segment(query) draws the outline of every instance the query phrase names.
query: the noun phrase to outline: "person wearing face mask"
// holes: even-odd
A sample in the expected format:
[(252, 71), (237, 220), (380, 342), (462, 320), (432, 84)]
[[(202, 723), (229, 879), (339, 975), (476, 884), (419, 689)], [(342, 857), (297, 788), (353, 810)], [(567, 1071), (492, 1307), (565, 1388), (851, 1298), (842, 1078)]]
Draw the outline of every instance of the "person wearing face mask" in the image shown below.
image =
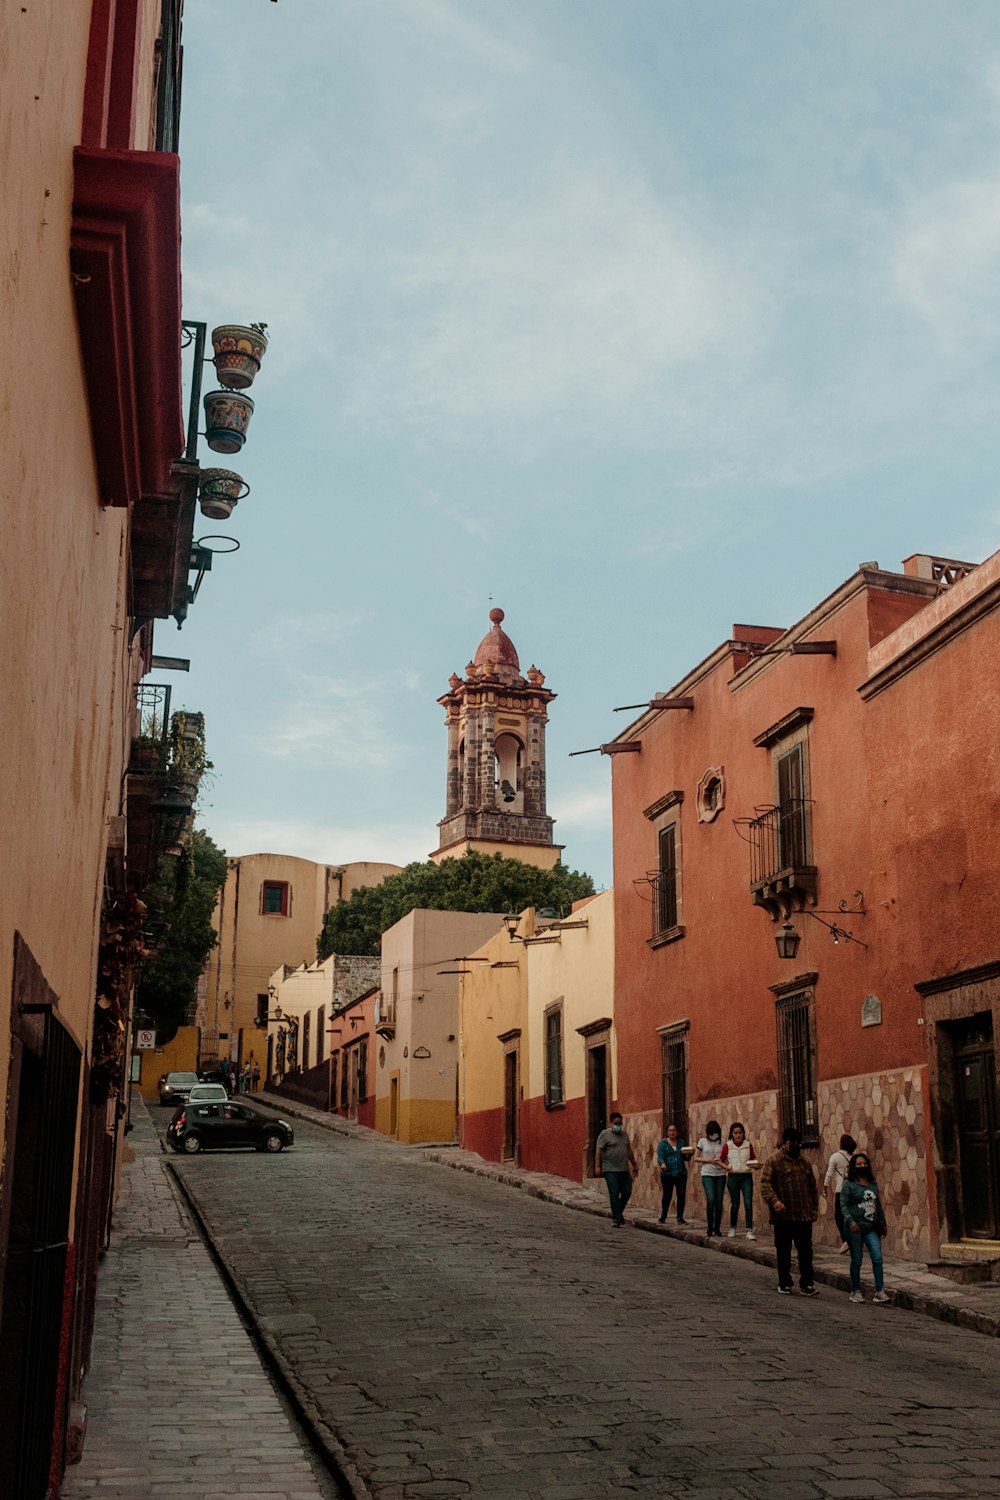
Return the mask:
[(783, 1131), (782, 1146), (764, 1164), (761, 1181), (761, 1194), (769, 1209), (770, 1220), (774, 1230), (779, 1292), (790, 1296), (793, 1286), (791, 1259), (794, 1245), (798, 1262), (801, 1294), (811, 1297), (819, 1295), (813, 1280), (812, 1226), (818, 1217), (819, 1203), (817, 1182), (812, 1166), (801, 1154), (802, 1134), (794, 1126)]
[(637, 1165), (628, 1135), (624, 1130), (621, 1113), (615, 1112), (610, 1116), (611, 1128), (600, 1131), (595, 1144), (595, 1167), (597, 1175), (603, 1175), (608, 1188), (613, 1226), (620, 1227), (624, 1225), (624, 1211), (631, 1196), (633, 1179), (637, 1171)]
[(707, 1237), (721, 1237), (721, 1221), (724, 1201), (727, 1170), (719, 1161), (723, 1149), (721, 1125), (716, 1120), (709, 1120), (705, 1127), (705, 1135), (698, 1140), (694, 1163), (701, 1166), (701, 1179), (706, 1201), (707, 1227)]
[(869, 1158), (865, 1151), (857, 1151), (852, 1155), (840, 1195), (840, 1200), (851, 1257), (850, 1271), (851, 1285), (850, 1302), (862, 1303), (864, 1298), (861, 1288), (861, 1270), (865, 1247), (869, 1250), (875, 1286), (873, 1301), (877, 1304), (887, 1304), (892, 1300), (884, 1290), (881, 1240), (887, 1229), (884, 1210)]

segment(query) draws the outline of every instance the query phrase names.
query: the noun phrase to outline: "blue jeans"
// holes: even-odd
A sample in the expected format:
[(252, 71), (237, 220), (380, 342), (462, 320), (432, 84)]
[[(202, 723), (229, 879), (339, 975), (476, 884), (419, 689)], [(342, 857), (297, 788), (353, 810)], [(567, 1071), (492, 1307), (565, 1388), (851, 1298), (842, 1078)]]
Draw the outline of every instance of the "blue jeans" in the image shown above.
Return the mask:
[(852, 1292), (860, 1290), (861, 1282), (861, 1270), (865, 1246), (868, 1248), (876, 1291), (883, 1290), (883, 1260), (880, 1236), (874, 1228), (859, 1228), (856, 1232), (848, 1225), (845, 1234), (850, 1251), (850, 1276)]
[(606, 1171), (603, 1173), (608, 1189), (613, 1223), (623, 1223), (624, 1212), (632, 1193), (632, 1178), (629, 1171), (617, 1172)]
[(753, 1229), (753, 1180), (750, 1172), (733, 1174), (726, 1180), (730, 1201), (730, 1228), (736, 1229), (739, 1211), (739, 1202), (741, 1195), (743, 1200), (745, 1225), (748, 1231)]
[(724, 1175), (712, 1176), (702, 1175), (702, 1184), (706, 1199), (707, 1221), (707, 1229), (709, 1234), (721, 1234), (721, 1222), (724, 1200), (726, 1179)]

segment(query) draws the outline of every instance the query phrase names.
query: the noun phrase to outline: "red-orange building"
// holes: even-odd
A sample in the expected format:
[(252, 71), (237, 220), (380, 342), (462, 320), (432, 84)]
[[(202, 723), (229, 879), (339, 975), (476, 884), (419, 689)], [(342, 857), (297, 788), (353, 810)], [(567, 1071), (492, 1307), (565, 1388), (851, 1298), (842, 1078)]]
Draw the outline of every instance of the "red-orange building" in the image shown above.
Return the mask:
[[(988, 845), (997, 810), (995, 748), (999, 716), (989, 668), (998, 644), (997, 558), (977, 568), (916, 555), (897, 574), (866, 564), (792, 629), (734, 626), (732, 636), (605, 748), (612, 754), (615, 864), (617, 1099), (645, 1163), (638, 1192), (654, 1204), (653, 1146), (672, 1117), (696, 1139), (708, 1118), (743, 1121), (759, 1152), (769, 1149), (787, 1123), (801, 1127), (818, 1166), (847, 1130), (871, 1151), (887, 1205), (893, 1254), (934, 1259), (942, 1241), (997, 1234), (996, 1090), (991, 1044), (1000, 970), (994, 911), (997, 861)], [(970, 1095), (963, 1117), (954, 1100), (969, 1058), (976, 1073), (981, 1120)], [(832, 1215), (825, 1211), (820, 1235), (833, 1240)]]

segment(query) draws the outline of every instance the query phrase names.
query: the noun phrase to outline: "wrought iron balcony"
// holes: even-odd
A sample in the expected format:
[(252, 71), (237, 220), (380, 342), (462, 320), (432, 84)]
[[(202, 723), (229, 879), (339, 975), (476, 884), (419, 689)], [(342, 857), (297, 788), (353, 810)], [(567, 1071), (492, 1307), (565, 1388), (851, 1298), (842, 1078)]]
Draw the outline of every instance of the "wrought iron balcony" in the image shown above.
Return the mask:
[(810, 800), (803, 798), (794, 798), (763, 810), (755, 818), (744, 821), (751, 852), (751, 893), (754, 904), (764, 907), (775, 918), (788, 916), (792, 910), (799, 910), (816, 899), (817, 870), (810, 862), (811, 840)]

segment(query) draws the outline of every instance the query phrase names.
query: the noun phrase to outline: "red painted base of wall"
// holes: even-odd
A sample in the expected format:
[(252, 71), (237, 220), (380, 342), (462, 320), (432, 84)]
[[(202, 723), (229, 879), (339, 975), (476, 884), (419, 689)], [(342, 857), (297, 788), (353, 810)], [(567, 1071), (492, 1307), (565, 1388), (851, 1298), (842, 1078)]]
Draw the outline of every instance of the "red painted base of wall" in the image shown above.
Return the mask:
[(582, 1097), (570, 1100), (561, 1109), (546, 1109), (541, 1096), (523, 1101), (520, 1112), (521, 1142), (520, 1164), (529, 1170), (554, 1174), (579, 1182), (583, 1179), (586, 1125), (585, 1103)]
[[(555, 1174), (579, 1182), (583, 1177), (586, 1122), (584, 1100), (579, 1098), (568, 1101), (564, 1109), (546, 1110), (542, 1098), (522, 1101), (519, 1118), (520, 1132), (518, 1164), (528, 1170)], [(504, 1137), (504, 1113), (502, 1108), (468, 1114), (461, 1121), (459, 1137), (463, 1148), (491, 1161), (501, 1162)]]
[(371, 1128), (375, 1128), (375, 1100), (373, 1096), (358, 1104), (357, 1123)]
[(502, 1158), (502, 1150), (504, 1135), (503, 1109), (496, 1109), (464, 1115), (460, 1122), (459, 1139), (463, 1148), (476, 1153), (485, 1159), (499, 1162)]

